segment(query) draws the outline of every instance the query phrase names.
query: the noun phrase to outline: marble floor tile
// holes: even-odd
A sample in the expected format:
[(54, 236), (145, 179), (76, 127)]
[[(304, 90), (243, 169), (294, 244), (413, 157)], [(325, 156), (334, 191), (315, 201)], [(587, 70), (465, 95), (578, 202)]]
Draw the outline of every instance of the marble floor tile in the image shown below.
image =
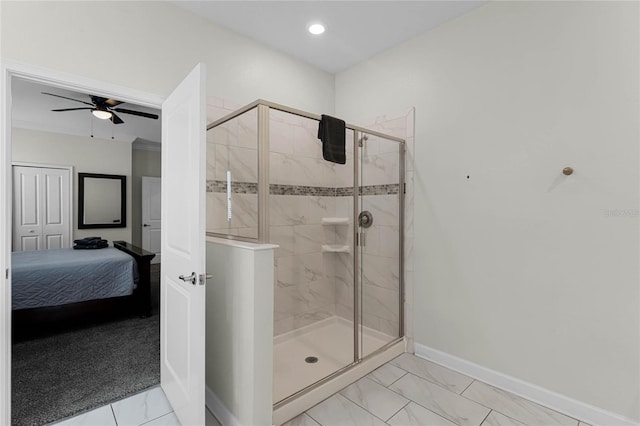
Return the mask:
[(319, 424), (305, 413), (304, 413), (287, 422), (282, 425), (283, 426), (320, 426)]
[(149, 390), (117, 402), (113, 403), (112, 405), (118, 426), (124, 426), (126, 425), (137, 426), (158, 418), (172, 412), (173, 410), (160, 387), (156, 387)]
[(385, 423), (348, 399), (339, 394), (338, 393), (308, 410), (307, 414), (323, 426), (384, 426)]
[(432, 411), (441, 416), (461, 426), (478, 426), (490, 412), (490, 409), (485, 407), (433, 383), (411, 374), (407, 374), (388, 388)]
[(456, 426), (456, 424), (411, 401), (409, 404), (404, 407), (390, 419), (386, 422), (392, 426)]
[(524, 424), (516, 420), (506, 416), (496, 411), (492, 411), (487, 417), (482, 424), (482, 426), (525, 426)]
[(181, 426), (181, 424), (174, 412), (171, 412), (160, 417), (143, 424), (142, 426)]
[(384, 386), (388, 386), (400, 378), (408, 372), (391, 364), (387, 363), (372, 372), (366, 376), (372, 380)]
[(110, 405), (106, 405), (97, 409), (84, 413), (55, 424), (55, 426), (116, 426), (117, 424)]
[(448, 389), (453, 392), (462, 393), (474, 380), (469, 377), (424, 359), (418, 357), (408, 353), (405, 353), (390, 361), (391, 364), (429, 381), (440, 385)]
[(366, 377), (359, 380), (341, 391), (340, 394), (365, 409), (379, 418), (386, 421), (410, 401), (409, 400)]
[(565, 425), (578, 426), (578, 421), (574, 419), (542, 406), (510, 393), (478, 381), (475, 381), (468, 389), (464, 391), (463, 396), (495, 410), (503, 414), (526, 424), (551, 426), (552, 425)]

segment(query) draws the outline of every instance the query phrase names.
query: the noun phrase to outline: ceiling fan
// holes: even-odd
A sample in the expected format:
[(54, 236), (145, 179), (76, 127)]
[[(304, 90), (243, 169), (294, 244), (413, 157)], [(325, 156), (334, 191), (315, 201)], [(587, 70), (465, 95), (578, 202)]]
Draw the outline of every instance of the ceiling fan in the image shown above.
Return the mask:
[(158, 119), (158, 115), (116, 107), (124, 102), (97, 96), (90, 95), (91, 103), (55, 94), (44, 92), (40, 92), (43, 94), (66, 99), (88, 105), (88, 107), (74, 108), (56, 109), (50, 110), (56, 112), (60, 112), (80, 110), (90, 110), (92, 114), (98, 118), (106, 120), (111, 120), (113, 124), (120, 124), (124, 122), (115, 112), (139, 116), (152, 119)]

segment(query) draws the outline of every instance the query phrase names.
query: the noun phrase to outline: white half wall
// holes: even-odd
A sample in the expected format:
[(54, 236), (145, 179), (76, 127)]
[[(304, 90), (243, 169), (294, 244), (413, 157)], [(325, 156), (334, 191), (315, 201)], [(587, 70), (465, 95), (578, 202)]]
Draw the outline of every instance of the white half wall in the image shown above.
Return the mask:
[(255, 244), (207, 237), (206, 250), (206, 269), (213, 277), (207, 280), (206, 299), (206, 371), (207, 405), (223, 425), (272, 425), (273, 361), (273, 327), (274, 249), (278, 246), (267, 244)]
[[(336, 75), (336, 114), (350, 121), (416, 106), (415, 173), (415, 344), (423, 345), (638, 422), (640, 413), (639, 198), (639, 64), (640, 4), (636, 2), (493, 2)], [(570, 177), (561, 172), (566, 165), (576, 170)]]
[[(12, 155), (13, 161), (73, 167), (73, 199), (72, 227), (73, 239), (82, 238), (89, 236), (99, 236), (112, 242), (119, 240), (131, 242), (132, 231), (132, 204), (131, 143), (118, 141), (68, 135), (32, 130), (12, 128)], [(93, 229), (78, 229), (78, 173), (93, 173), (126, 175), (127, 226), (123, 228)]]

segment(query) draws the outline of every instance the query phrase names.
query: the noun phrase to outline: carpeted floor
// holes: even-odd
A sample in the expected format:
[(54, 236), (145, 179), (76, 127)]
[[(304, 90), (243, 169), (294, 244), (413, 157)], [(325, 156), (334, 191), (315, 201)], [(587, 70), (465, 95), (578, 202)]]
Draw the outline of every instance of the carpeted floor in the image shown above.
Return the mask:
[(131, 317), (62, 332), (55, 335), (14, 343), (12, 349), (12, 425), (43, 425), (117, 400), (158, 384), (160, 380), (160, 364), (159, 357), (160, 341), (158, 303), (158, 274), (152, 274), (153, 315), (148, 318)]

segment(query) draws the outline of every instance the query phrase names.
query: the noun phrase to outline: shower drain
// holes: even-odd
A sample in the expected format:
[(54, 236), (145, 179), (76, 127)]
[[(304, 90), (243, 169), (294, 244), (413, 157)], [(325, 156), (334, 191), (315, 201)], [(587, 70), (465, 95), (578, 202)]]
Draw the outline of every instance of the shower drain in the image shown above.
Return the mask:
[(316, 363), (318, 362), (318, 358), (314, 356), (308, 356), (310, 357), (306, 357), (305, 360), (306, 363)]

